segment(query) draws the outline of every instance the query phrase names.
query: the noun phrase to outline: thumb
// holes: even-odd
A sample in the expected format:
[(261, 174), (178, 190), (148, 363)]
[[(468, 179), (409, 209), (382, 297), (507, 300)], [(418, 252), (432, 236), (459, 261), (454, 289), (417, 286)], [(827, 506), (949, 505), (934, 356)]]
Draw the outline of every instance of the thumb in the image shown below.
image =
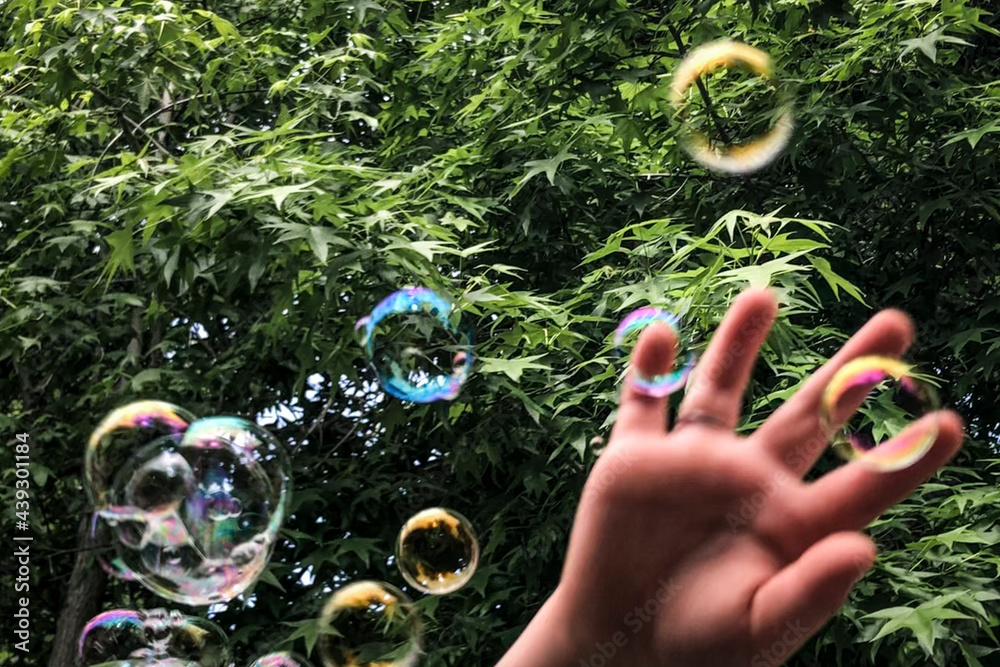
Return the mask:
[(842, 532), (830, 535), (816, 543), (759, 589), (752, 602), (751, 629), (755, 654), (751, 664), (755, 667), (775, 667), (784, 663), (842, 607), (855, 583), (869, 570), (876, 557), (875, 546), (868, 537), (856, 532)]

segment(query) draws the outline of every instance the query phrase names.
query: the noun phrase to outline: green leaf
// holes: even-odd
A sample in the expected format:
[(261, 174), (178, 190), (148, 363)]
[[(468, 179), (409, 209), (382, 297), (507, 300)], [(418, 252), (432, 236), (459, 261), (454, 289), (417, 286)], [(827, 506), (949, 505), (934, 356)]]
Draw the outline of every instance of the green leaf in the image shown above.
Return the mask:
[(243, 202), (252, 201), (257, 199), (271, 197), (277, 209), (280, 211), (285, 201), (290, 195), (307, 192), (318, 193), (319, 190), (311, 187), (319, 180), (315, 179), (305, 183), (283, 186), (269, 188), (251, 193), (240, 198), (238, 201)]
[(818, 271), (827, 283), (833, 292), (835, 297), (839, 299), (839, 290), (842, 289), (850, 296), (863, 305), (867, 305), (860, 291), (853, 285), (834, 271), (828, 261), (821, 257), (809, 256), (809, 261)]
[(928, 656), (933, 653), (935, 640), (944, 636), (935, 625), (935, 621), (957, 619), (971, 619), (968, 615), (958, 611), (940, 606), (935, 600), (915, 608), (903, 607), (895, 607), (886, 609), (867, 615), (861, 618), (884, 618), (889, 619), (871, 641), (876, 641), (895, 632), (905, 629), (912, 632)]
[(964, 140), (968, 142), (970, 148), (974, 150), (983, 137), (988, 134), (1000, 132), (1000, 120), (994, 120), (988, 124), (975, 128), (948, 135), (944, 145), (945, 146)]
[(545, 356), (544, 353), (526, 357), (513, 359), (485, 358), (480, 358), (480, 371), (487, 374), (494, 373), (504, 373), (514, 382), (519, 381), (523, 372), (530, 369), (549, 370), (549, 366), (541, 363), (537, 363), (537, 360)]

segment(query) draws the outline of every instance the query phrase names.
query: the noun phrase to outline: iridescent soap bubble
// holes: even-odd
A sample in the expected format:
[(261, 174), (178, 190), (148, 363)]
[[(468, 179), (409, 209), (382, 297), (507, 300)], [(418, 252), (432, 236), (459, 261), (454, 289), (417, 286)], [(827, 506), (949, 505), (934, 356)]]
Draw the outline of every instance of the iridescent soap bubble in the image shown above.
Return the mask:
[(938, 425), (935, 419), (913, 422), (940, 407), (936, 391), (930, 384), (917, 378), (914, 367), (897, 359), (878, 356), (856, 358), (844, 365), (834, 376), (824, 391), (821, 404), (821, 423), (830, 438), (835, 451), (847, 460), (855, 460), (874, 471), (887, 472), (903, 469), (919, 461), (932, 447), (938, 435)]
[[(768, 165), (783, 151), (793, 133), (794, 117), (790, 96), (775, 75), (770, 57), (764, 51), (730, 40), (722, 40), (704, 45), (691, 51), (677, 69), (672, 83), (670, 101), (681, 128), (680, 142), (694, 159), (707, 168), (733, 175), (750, 173)], [(738, 124), (724, 111), (729, 107), (727, 97), (732, 96), (733, 117), (739, 115), (755, 95), (754, 86), (767, 88), (767, 96), (774, 108), (751, 119), (750, 125), (764, 130), (762, 134), (749, 141), (739, 142), (719, 127), (728, 123), (731, 127)], [(731, 74), (745, 68), (752, 76), (746, 90), (708, 91), (704, 79), (723, 68)], [(690, 109), (699, 104), (706, 105), (701, 119), (707, 129), (703, 131), (695, 128)], [(706, 134), (710, 131), (720, 134), (719, 140), (710, 140)], [(708, 94), (715, 102), (711, 107), (704, 101), (703, 94)]]
[(160, 609), (137, 611), (123, 609), (105, 612), (91, 619), (82, 631), (78, 646), (78, 663), (83, 666), (118, 667), (224, 667), (229, 663), (226, 636), (218, 626), (206, 620), (187, 616), (179, 612)]
[[(678, 343), (682, 340), (678, 318), (665, 311), (651, 306), (634, 310), (622, 320), (615, 332), (614, 339), (615, 345), (621, 353), (625, 353), (628, 346), (638, 337), (638, 333), (655, 322), (663, 323), (671, 328)], [(678, 368), (668, 373), (648, 377), (641, 373), (633, 365), (630, 377), (630, 384), (641, 393), (654, 397), (666, 396), (684, 387), (695, 365), (695, 356), (689, 353), (685, 362)]]
[(311, 664), (305, 659), (293, 653), (285, 652), (275, 652), (260, 657), (250, 664), (249, 667), (311, 667)]
[(91, 434), (85, 453), (85, 485), (90, 498), (98, 509), (111, 503), (107, 496), (108, 490), (117, 471), (138, 449), (161, 437), (169, 437), (178, 443), (189, 423), (195, 420), (195, 415), (175, 405), (159, 401), (139, 401), (124, 406), (109, 413)]
[(94, 512), (91, 517), (90, 531), (90, 542), (95, 546), (94, 557), (99, 566), (109, 575), (125, 581), (138, 581), (138, 576), (128, 568), (118, 554), (115, 545), (115, 540), (119, 539), (115, 527), (111, 526), (107, 520), (102, 517), (100, 512)]
[(320, 635), (317, 645), (324, 667), (413, 667), (418, 663), (422, 648), (422, 629), (416, 612), (407, 596), (393, 586), (382, 582), (362, 581), (346, 585), (334, 593), (323, 608), (319, 622)]
[(125, 499), (129, 505), (148, 511), (155, 511), (166, 507), (177, 506), (187, 498), (195, 486), (194, 474), (186, 459), (179, 453), (172, 441), (165, 450), (158, 449), (156, 455), (144, 462), (132, 475), (125, 485)]
[(390, 295), (376, 306), (370, 315), (358, 321), (355, 327), (368, 358), (386, 392), (398, 398), (418, 403), (455, 399), (472, 370), (473, 352), (471, 332), (463, 326), (461, 313), (453, 303), (426, 288), (406, 288)]
[(151, 545), (155, 547), (176, 547), (190, 543), (190, 537), (182, 516), (181, 507), (195, 488), (195, 476), (187, 460), (179, 452), (180, 446), (171, 436), (157, 439), (136, 451), (119, 470), (107, 494), (110, 504), (98, 510), (99, 517), (112, 527), (117, 542), (133, 549), (142, 549)]
[(247, 420), (228, 417), (215, 417), (192, 421), (179, 444), (165, 437), (137, 451), (120, 471), (108, 496), (120, 503), (100, 511), (103, 518), (115, 527), (117, 552), (123, 566), (138, 576), (140, 582), (163, 598), (190, 605), (206, 605), (230, 600), (253, 584), (266, 567), (285, 515), (291, 485), (289, 465), (283, 448), (268, 432)]
[(399, 533), (396, 545), (396, 562), (402, 575), (411, 586), (425, 593), (443, 595), (460, 589), (471, 579), (478, 565), (479, 555), (479, 544), (471, 524), (462, 514), (443, 508), (437, 507), (420, 511), (405, 522)]

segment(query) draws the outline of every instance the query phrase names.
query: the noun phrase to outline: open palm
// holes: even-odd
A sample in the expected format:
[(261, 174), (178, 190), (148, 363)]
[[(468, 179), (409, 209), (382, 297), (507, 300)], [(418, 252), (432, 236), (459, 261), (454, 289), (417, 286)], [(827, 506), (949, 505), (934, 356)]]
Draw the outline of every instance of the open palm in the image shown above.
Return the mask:
[[(628, 665), (632, 667), (731, 666), (772, 667), (783, 663), (841, 607), (854, 583), (868, 570), (875, 558), (875, 546), (859, 531), (888, 507), (902, 499), (954, 455), (962, 441), (962, 423), (956, 414), (942, 411), (923, 418), (938, 420), (939, 436), (934, 448), (914, 466), (894, 473), (874, 473), (853, 462), (811, 483), (801, 479), (828, 445), (819, 421), (820, 396), (832, 375), (850, 359), (869, 354), (900, 356), (912, 341), (912, 324), (902, 312), (884, 311), (875, 317), (749, 438), (734, 435), (742, 397), (758, 351), (777, 310), (769, 291), (752, 290), (740, 296), (719, 328), (689, 384), (674, 427), (669, 429), (666, 398), (649, 398), (626, 385), (610, 443), (589, 477), (578, 511), (559, 588), (500, 665)], [(675, 343), (669, 328), (654, 325), (643, 334), (632, 358), (647, 375), (663, 372), (672, 366)]]

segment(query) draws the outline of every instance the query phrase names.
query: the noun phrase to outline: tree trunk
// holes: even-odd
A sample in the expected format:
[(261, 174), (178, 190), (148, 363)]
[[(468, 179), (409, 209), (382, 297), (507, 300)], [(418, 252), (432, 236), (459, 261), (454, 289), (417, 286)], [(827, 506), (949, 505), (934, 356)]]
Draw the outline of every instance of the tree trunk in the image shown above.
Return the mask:
[(99, 545), (90, 534), (90, 517), (84, 517), (81, 522), (78, 542), (80, 546), (61, 613), (59, 617), (48, 667), (69, 667), (77, 664), (77, 647), (80, 633), (87, 621), (100, 612), (107, 575), (95, 561), (94, 556), (97, 549), (107, 545)]

